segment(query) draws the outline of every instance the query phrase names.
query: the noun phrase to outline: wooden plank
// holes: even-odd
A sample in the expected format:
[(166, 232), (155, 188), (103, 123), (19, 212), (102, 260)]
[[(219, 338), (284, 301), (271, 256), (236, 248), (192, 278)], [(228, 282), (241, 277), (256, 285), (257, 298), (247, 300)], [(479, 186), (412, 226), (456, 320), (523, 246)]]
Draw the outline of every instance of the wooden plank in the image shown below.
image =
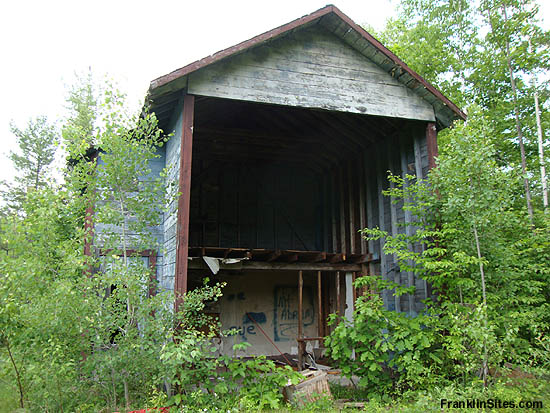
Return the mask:
[(336, 288), (336, 306), (337, 308), (336, 313), (339, 317), (340, 316), (341, 312), (341, 306), (340, 287), (340, 271), (337, 271), (336, 274), (335, 278)]
[(307, 251), (307, 252), (302, 251), (298, 256), (299, 260), (302, 262), (321, 262), (326, 260), (327, 254), (326, 252), (311, 251)]
[(279, 250), (275, 250), (270, 254), (266, 260), (267, 262), (271, 262), (277, 259), (281, 256), (281, 251)]
[[(330, 327), (328, 324), (328, 317), (331, 312), (330, 304), (331, 302), (330, 297), (331, 285), (330, 274), (326, 274), (328, 275), (322, 278), (322, 287), (324, 292), (323, 297), (323, 327), (324, 335), (327, 336), (330, 334)], [(320, 344), (323, 345), (323, 343)]]
[[(189, 74), (188, 91), (194, 94), (266, 103), (344, 111), (358, 113), (434, 121), (435, 117), (433, 107), (425, 100), (394, 79), (381, 68), (376, 66), (367, 58), (350, 47), (343, 47), (341, 41), (319, 30), (313, 34), (316, 40), (307, 42), (308, 48), (304, 48), (304, 42), (291, 36), (276, 41), (266, 46), (237, 55)], [(377, 73), (380, 77), (376, 78), (371, 74), (359, 72), (368, 67), (368, 71)], [(354, 73), (341, 74), (350, 67), (356, 69)], [(328, 66), (333, 66), (331, 74), (327, 75)]]
[[(391, 233), (392, 237), (396, 237), (398, 233), (397, 225), (397, 208), (395, 202), (395, 197), (391, 196), (390, 208), (391, 224)], [(400, 273), (397, 272), (397, 258), (396, 254), (392, 254), (392, 259), (394, 282), (400, 285)], [(387, 154), (389, 167), (392, 174), (396, 174), (396, 168), (394, 158), (394, 152), (388, 148)], [(401, 297), (394, 294), (395, 308), (395, 312), (401, 312)], [(390, 180), (390, 189), (395, 189), (395, 184)], [(391, 149), (396, 147), (395, 143), (392, 138)]]
[(435, 168), (436, 164), (435, 158), (439, 155), (438, 154), (437, 131), (435, 123), (428, 122), (426, 129), (426, 138), (428, 153), (428, 161), (430, 169)]
[(330, 205), (329, 188), (329, 179), (327, 173), (325, 172), (322, 178), (322, 199), (323, 221), (323, 247), (325, 251), (330, 251), (332, 247), (331, 242), (331, 225), (330, 210), (329, 203)]
[(337, 263), (342, 262), (346, 260), (346, 256), (344, 254), (338, 253), (334, 253), (332, 254), (328, 254), (327, 259), (328, 262), (331, 263)]
[(344, 167), (341, 166), (339, 169), (339, 204), (340, 218), (339, 222), (340, 226), (340, 231), (341, 247), (340, 251), (345, 254), (348, 252), (348, 247), (346, 229), (346, 218), (345, 186), (345, 182)]
[(337, 183), (336, 170), (333, 170), (331, 186), (330, 191), (331, 189), (330, 195), (331, 207), (332, 245), (332, 252), (336, 253), (336, 252), (340, 251), (339, 246), (338, 240), (337, 221)]
[(368, 253), (366, 254), (356, 254), (348, 255), (346, 258), (346, 262), (349, 263), (366, 263), (372, 261), (372, 254)]
[[(423, 176), (422, 163), (421, 144), (419, 136), (415, 134), (414, 139), (413, 147), (415, 159), (415, 170), (416, 178), (417, 182), (421, 182), (424, 178)], [(424, 299), (428, 299), (428, 290), (427, 281), (423, 278)], [(424, 252), (424, 244), (421, 244), (421, 253)]]
[(301, 269), (298, 273), (298, 338), (303, 338), (303, 272)]
[(347, 196), (348, 202), (349, 226), (350, 248), (350, 253), (355, 254), (357, 251), (356, 241), (357, 223), (355, 217), (355, 195), (354, 197), (355, 188), (353, 184), (354, 166), (353, 158), (348, 162), (347, 175), (347, 189), (348, 187)]
[(318, 331), (319, 337), (324, 337), (324, 324), (323, 320), (322, 297), (322, 273), (321, 271), (317, 271), (317, 292), (318, 314)]
[[(360, 155), (358, 163), (358, 176), (359, 186), (358, 190), (359, 194), (359, 202), (358, 206), (359, 210), (359, 223), (360, 229), (364, 229), (367, 227), (366, 208), (366, 186), (365, 173), (364, 156)], [(360, 252), (364, 254), (372, 251), (368, 251), (368, 247), (367, 242), (361, 233), (360, 238)]]
[(188, 94), (184, 96), (184, 102), (182, 116), (182, 128), (179, 171), (179, 189), (180, 195), (178, 199), (177, 231), (176, 269), (174, 291), (176, 295), (175, 304), (175, 312), (179, 311), (180, 307), (183, 302), (183, 297), (187, 290), (187, 272), (188, 260), (189, 226), (190, 198), (191, 188), (192, 147), (193, 139), (194, 109), (195, 97)]
[[(305, 263), (295, 262), (291, 263), (283, 262), (273, 262), (251, 261), (244, 260), (237, 263), (229, 264), (220, 263), (220, 270), (229, 270), (244, 271), (248, 270), (253, 271), (296, 271), (300, 270), (307, 271), (323, 271), (327, 272), (344, 271), (361, 271), (361, 264), (339, 263)], [(198, 270), (207, 270), (208, 268), (202, 260), (194, 259), (189, 262), (188, 267), (189, 269)]]
[[(384, 173), (385, 167), (382, 161), (385, 157), (383, 158), (385, 147), (381, 142), (376, 148), (376, 173), (377, 189), (378, 211), (378, 225), (380, 230), (386, 231), (385, 218), (384, 196), (382, 192), (384, 188)], [(383, 250), (385, 241), (381, 237), (379, 241), (380, 251), (380, 264), (381, 276), (385, 281), (387, 278), (387, 258)], [(389, 302), (389, 293), (388, 289), (384, 289), (383, 293), (385, 305)]]
[[(372, 190), (374, 186), (372, 184), (372, 178), (377, 176), (373, 173), (374, 169), (372, 166), (372, 154), (370, 150), (364, 154), (365, 192), (366, 212), (366, 216), (367, 224), (368, 228), (373, 228), (374, 226), (373, 198), (372, 194)], [(371, 254), (375, 259), (374, 250), (374, 241), (370, 240), (367, 243), (367, 252)], [(369, 262), (368, 271), (368, 275), (374, 275), (374, 264)]]
[(299, 341), (303, 338), (303, 274), (300, 269), (298, 279), (298, 339), (298, 371), (302, 370), (304, 363), (303, 363), (304, 347), (303, 342)]
[[(408, 153), (407, 141), (406, 136), (401, 136), (399, 145), (400, 151), (402, 178), (404, 180), (403, 187), (405, 191), (409, 186), (409, 182), (406, 176), (408, 171), (407, 153)], [(411, 224), (412, 220), (412, 215), (411, 211), (405, 208), (410, 203), (410, 199), (407, 197), (403, 199), (404, 205), (405, 233), (407, 237), (411, 237), (413, 233)], [(414, 294), (408, 294), (408, 310), (409, 314), (412, 314), (414, 310)], [(406, 274), (409, 288), (415, 285), (414, 278), (414, 273), (408, 270)], [(412, 251), (412, 246), (409, 242), (407, 246), (408, 251)], [(412, 266), (414, 262), (408, 260), (408, 265)]]
[(296, 253), (291, 253), (283, 251), (281, 256), (280, 259), (281, 260), (286, 262), (291, 263), (298, 261), (298, 254)]

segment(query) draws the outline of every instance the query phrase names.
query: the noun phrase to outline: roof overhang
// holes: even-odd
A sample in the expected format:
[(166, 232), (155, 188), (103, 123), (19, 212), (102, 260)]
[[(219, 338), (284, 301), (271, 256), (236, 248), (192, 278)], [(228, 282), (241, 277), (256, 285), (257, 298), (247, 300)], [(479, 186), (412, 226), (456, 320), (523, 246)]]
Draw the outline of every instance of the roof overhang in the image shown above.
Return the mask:
[(221, 51), (173, 71), (152, 81), (147, 96), (152, 111), (168, 113), (174, 108), (181, 96), (181, 91), (186, 89), (189, 74), (215, 63), (244, 52), (250, 49), (305, 27), (318, 24), (338, 37), (351, 47), (370, 59), (382, 68), (389, 74), (428, 102), (433, 106), (436, 118), (440, 127), (447, 127), (456, 119), (466, 120), (466, 114), (437, 89), (409, 67), (392, 52), (365, 30), (354, 22), (336, 7), (331, 4), (310, 14)]

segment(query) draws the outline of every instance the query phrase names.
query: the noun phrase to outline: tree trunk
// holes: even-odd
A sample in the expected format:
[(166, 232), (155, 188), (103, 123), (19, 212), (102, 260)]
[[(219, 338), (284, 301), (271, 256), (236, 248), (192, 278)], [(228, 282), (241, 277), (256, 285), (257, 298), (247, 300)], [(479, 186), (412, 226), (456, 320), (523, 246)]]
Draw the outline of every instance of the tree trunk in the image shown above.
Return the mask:
[[(480, 244), (476, 224), (474, 224), (473, 227), (474, 236), (476, 245), (477, 255), (479, 262), (480, 273), (481, 277), (482, 291), (483, 302), (484, 320), (484, 327), (487, 332), (487, 310), (486, 291), (486, 287), (484, 269), (480, 248)], [(487, 343), (484, 337), (483, 346), (483, 351), (484, 351), (482, 363), (482, 375), (484, 387), (487, 387), (488, 363), (488, 356)]]
[[(538, 94), (535, 87), (534, 94), (535, 109), (537, 128), (538, 146), (541, 178), (543, 199), (543, 204), (545, 213), (549, 212), (548, 211), (548, 192), (546, 176), (545, 163), (543, 141), (542, 127), (541, 124)], [(535, 85), (533, 79), (533, 87)]]
[[(529, 179), (527, 174), (526, 157), (523, 139), (522, 129), (519, 116), (519, 111), (517, 99), (517, 92), (511, 61), (510, 45), (508, 37), (506, 34), (506, 45), (505, 50), (508, 69), (513, 96), (515, 120), (520, 150), (522, 171), (524, 182), (525, 193), (528, 213), (531, 226), (534, 223), (533, 212), (530, 189), (529, 186)], [(504, 4), (502, 8), (504, 16), (504, 21), (508, 22), (506, 6)]]
[(21, 408), (24, 409), (24, 395), (23, 388), (19, 371), (15, 362), (8, 339), (5, 337), (4, 339), (10, 360), (13, 366), (16, 376), (17, 383), (20, 397), (19, 403)]

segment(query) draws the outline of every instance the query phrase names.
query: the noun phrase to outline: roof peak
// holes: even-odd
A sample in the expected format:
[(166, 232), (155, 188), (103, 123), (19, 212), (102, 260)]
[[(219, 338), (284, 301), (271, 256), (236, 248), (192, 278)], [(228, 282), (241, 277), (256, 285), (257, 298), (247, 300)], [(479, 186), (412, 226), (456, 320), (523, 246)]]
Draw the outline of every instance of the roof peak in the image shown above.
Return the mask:
[[(393, 75), (398, 74), (400, 78), (405, 73), (410, 80), (407, 86), (418, 91), (418, 86), (425, 90), (424, 97), (428, 97), (437, 113), (434, 103), (438, 105), (440, 112), (449, 110), (453, 113), (441, 117), (448, 119), (444, 123), (449, 123), (452, 118), (466, 119), (465, 113), (433, 86), (414, 71), (368, 32), (352, 20), (333, 4), (328, 4), (318, 10), (280, 26), (189, 64), (151, 81), (148, 96), (153, 101), (158, 97), (168, 92), (180, 89), (184, 89), (187, 75), (212, 64), (245, 51), (298, 29), (304, 28), (322, 20), (338, 20), (338, 25), (343, 27), (334, 28), (333, 33), (346, 41), (346, 37), (350, 37), (350, 32), (354, 32), (353, 36), (364, 42), (368, 42), (383, 59), (387, 63), (385, 69)], [(356, 46), (348, 42), (351, 48)]]

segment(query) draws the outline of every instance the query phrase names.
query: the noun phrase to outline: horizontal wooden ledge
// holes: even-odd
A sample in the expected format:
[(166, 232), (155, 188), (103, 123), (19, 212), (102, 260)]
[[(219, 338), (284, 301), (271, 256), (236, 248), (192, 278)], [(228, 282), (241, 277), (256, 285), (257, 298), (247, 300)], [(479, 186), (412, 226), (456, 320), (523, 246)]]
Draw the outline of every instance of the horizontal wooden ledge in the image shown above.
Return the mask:
[[(292, 271), (327, 271), (332, 272), (336, 271), (351, 272), (356, 272), (361, 271), (361, 265), (357, 264), (348, 264), (344, 263), (340, 264), (320, 263), (284, 262), (266, 262), (243, 260), (236, 263), (228, 264), (220, 262), (219, 265), (220, 270), (269, 270)], [(199, 258), (189, 259), (188, 268), (192, 270), (209, 270), (209, 268), (203, 260)]]

